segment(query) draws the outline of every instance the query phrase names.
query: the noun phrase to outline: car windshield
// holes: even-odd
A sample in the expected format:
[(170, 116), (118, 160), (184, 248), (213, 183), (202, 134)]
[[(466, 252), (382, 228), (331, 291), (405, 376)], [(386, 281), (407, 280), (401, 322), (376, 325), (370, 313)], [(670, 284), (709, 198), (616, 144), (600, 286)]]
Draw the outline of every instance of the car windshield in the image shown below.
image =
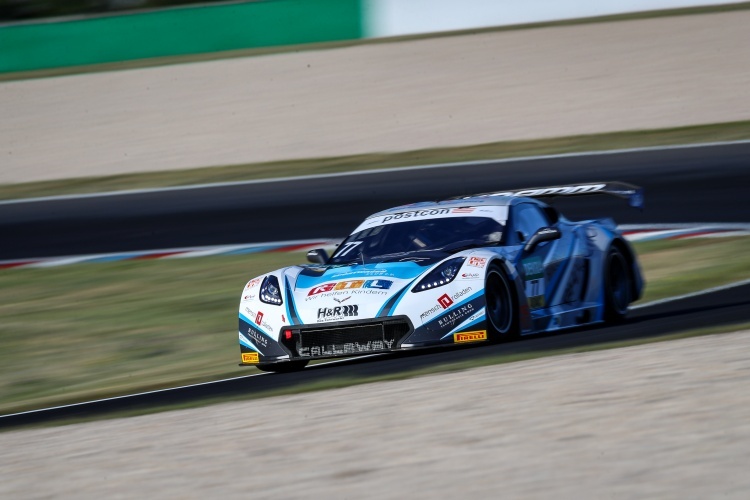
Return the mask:
[(488, 217), (447, 217), (415, 220), (375, 226), (352, 234), (340, 245), (330, 260), (328, 264), (342, 264), (358, 262), (365, 263), (401, 260), (409, 254), (418, 253), (419, 255), (441, 257), (468, 248), (501, 244), (504, 226), (496, 220)]

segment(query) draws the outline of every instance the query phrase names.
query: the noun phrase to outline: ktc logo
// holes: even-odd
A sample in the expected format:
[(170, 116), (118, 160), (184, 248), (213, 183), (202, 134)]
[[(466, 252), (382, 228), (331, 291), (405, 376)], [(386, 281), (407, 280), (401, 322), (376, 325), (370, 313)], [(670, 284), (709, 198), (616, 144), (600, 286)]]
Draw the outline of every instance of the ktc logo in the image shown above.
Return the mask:
[(452, 299), (446, 294), (443, 295), (437, 299), (439, 304), (443, 309), (447, 309), (449, 307), (454, 303)]
[(309, 291), (308, 296), (310, 296), (322, 293), (341, 290), (346, 290), (364, 288), (385, 290), (390, 289), (393, 282), (389, 280), (379, 279), (374, 279), (372, 280), (350, 280), (316, 286)]
[(258, 325), (261, 325), (262, 323), (263, 318), (263, 314), (262, 312), (258, 312), (255, 319), (255, 323)]

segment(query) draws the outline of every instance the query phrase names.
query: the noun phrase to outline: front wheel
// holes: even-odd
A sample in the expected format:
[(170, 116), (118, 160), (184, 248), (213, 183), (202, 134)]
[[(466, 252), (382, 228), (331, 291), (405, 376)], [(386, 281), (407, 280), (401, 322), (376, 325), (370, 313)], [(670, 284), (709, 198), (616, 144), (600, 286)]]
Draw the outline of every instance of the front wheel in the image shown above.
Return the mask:
[(305, 360), (298, 360), (294, 361), (283, 362), (268, 364), (262, 364), (256, 365), (259, 370), (266, 372), (282, 373), (286, 373), (298, 371), (303, 369), (310, 361)]
[(486, 277), (485, 288), (486, 312), (488, 332), (490, 339), (494, 342), (515, 337), (517, 333), (517, 313), (513, 297), (512, 286), (505, 272), (497, 266), (492, 266), (489, 270)]
[(631, 299), (631, 289), (629, 275), (629, 267), (627, 261), (623, 255), (616, 247), (612, 247), (607, 254), (606, 264), (604, 277), (605, 297), (605, 312), (604, 317), (606, 322), (614, 323), (622, 321), (626, 316)]

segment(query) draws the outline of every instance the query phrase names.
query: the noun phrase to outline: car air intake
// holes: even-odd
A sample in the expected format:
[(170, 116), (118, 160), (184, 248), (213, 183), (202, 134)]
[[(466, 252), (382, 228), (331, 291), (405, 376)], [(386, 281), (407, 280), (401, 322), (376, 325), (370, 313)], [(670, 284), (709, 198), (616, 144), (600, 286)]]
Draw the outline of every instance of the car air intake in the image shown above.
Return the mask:
[(290, 340), (281, 340), (283, 344), (293, 352), (295, 357), (309, 358), (354, 355), (363, 353), (382, 352), (395, 349), (400, 341), (411, 332), (411, 326), (407, 319), (392, 319), (383, 321), (303, 327), (292, 330), (293, 334)]

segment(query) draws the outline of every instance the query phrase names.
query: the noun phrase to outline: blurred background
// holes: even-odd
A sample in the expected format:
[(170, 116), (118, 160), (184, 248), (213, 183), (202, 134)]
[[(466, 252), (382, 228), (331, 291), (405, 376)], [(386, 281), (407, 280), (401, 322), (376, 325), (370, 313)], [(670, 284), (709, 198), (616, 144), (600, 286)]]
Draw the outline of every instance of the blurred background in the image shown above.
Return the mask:
[(227, 0), (0, 0), (0, 22), (7, 22), (34, 19), (53, 17), (101, 14), (121, 12), (136, 9), (150, 9), (199, 3), (206, 4), (222, 2)]
[[(343, 364), (293, 375), (224, 381), (256, 370), (238, 367), (237, 304), (246, 280), (276, 268), (304, 262), (307, 247), (335, 244), (369, 214), (399, 204), (495, 190), (607, 180), (627, 181), (646, 188), (646, 211), (633, 211), (617, 200), (578, 200), (557, 205), (571, 218), (614, 217), (634, 242), (647, 278), (645, 303), (740, 283), (724, 295), (636, 311), (634, 320), (621, 328), (586, 331), (461, 352), (464, 368), (571, 350), (597, 349), (606, 341), (631, 343), (716, 332), (748, 327), (750, 139), (750, 3), (707, 0), (497, 0), (262, 0), (256, 1), (100, 0), (0, 0), (0, 415), (190, 384), (212, 383), (198, 392), (182, 392), (178, 404), (192, 406), (275, 391), (297, 392), (407, 375), (418, 362), (425, 371), (440, 371), (458, 358), (457, 352)], [(0, 496), (19, 497), (33, 481), (30, 463), (50, 457), (98, 455), (65, 451), (55, 453), (49, 444), (12, 446), (17, 482), (0, 481)], [(541, 424), (544, 433), (571, 428), (573, 422), (601, 422), (606, 434), (620, 422), (578, 415), (575, 404), (543, 407), (547, 399), (531, 397), (530, 415), (562, 419)], [(494, 434), (497, 457), (525, 422), (512, 420), (506, 428), (475, 414), (455, 406), (431, 413), (453, 415), (443, 429), (467, 417), (471, 427)], [(455, 442), (470, 455), (487, 439), (459, 426)], [(635, 394), (636, 407), (614, 413), (644, 415), (643, 422), (670, 422), (675, 412), (651, 416)], [(400, 422), (399, 410), (412, 404), (387, 402), (381, 421)], [(575, 462), (562, 459), (540, 463), (541, 453), (530, 455), (531, 470)], [(268, 446), (262, 451), (283, 461), (301, 454)], [(427, 390), (424, 408), (449, 398), (439, 390)], [(711, 429), (737, 429), (735, 422), (705, 419)], [(722, 413), (746, 423), (749, 405)], [(748, 457), (740, 452), (730, 466), (710, 465), (728, 474)], [(122, 452), (128, 465), (151, 454)], [(581, 442), (580, 436), (554, 436), (551, 443)], [(712, 373), (675, 364), (673, 373)], [(591, 472), (601, 465), (598, 449), (589, 456)], [(670, 383), (652, 400), (671, 400)], [(315, 463), (294, 463), (316, 478)], [(153, 411), (151, 403), (115, 415)], [(616, 436), (616, 449), (640, 430)], [(646, 365), (659, 367), (668, 352)], [(560, 378), (562, 389), (580, 385)], [(519, 478), (509, 458), (508, 476)], [(49, 469), (63, 478), (59, 462)], [(495, 394), (479, 402), (504, 401)], [(615, 383), (592, 393), (616, 390)], [(310, 421), (292, 423), (304, 430)], [(719, 358), (712, 366), (730, 366)]]

